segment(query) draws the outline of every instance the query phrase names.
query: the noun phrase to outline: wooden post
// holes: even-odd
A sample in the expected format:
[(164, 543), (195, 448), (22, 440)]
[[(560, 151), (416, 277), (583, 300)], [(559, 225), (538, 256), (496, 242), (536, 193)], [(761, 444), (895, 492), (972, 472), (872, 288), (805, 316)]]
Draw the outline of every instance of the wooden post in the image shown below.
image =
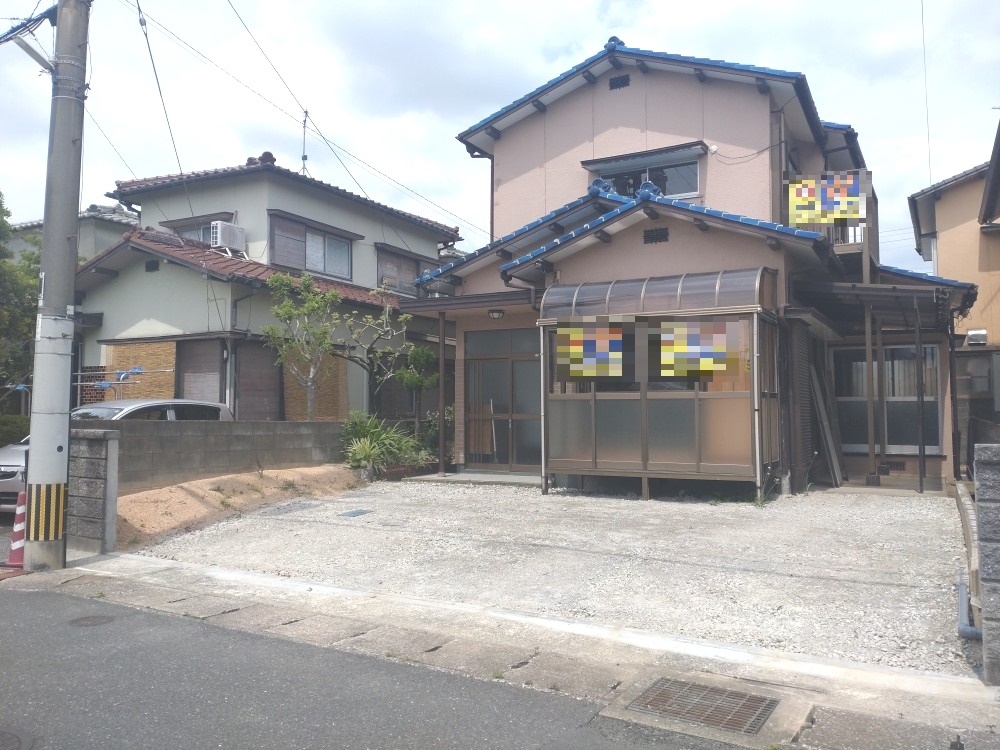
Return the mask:
[(926, 451), (924, 435), (924, 356), (922, 342), (922, 330), (918, 300), (914, 297), (915, 323), (916, 367), (917, 407), (918, 411), (917, 424), (917, 431), (919, 475), (918, 487), (919, 492), (923, 493), (926, 470)]
[(438, 315), (438, 327), (439, 345), (438, 350), (439, 360), (438, 405), (439, 459), (438, 476), (442, 477), (446, 476), (445, 463), (445, 427), (446, 423), (445, 416), (446, 405), (445, 398), (446, 351), (445, 340), (445, 311), (440, 311)]

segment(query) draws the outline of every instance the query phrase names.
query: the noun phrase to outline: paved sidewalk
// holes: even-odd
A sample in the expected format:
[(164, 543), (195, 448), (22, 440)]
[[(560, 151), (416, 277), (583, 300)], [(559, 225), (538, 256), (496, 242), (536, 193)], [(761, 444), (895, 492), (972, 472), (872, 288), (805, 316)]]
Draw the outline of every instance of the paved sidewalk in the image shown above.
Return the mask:
[[(879, 748), (947, 749), (960, 733), (966, 750), (1000, 748), (1000, 690), (983, 686), (970, 665), (937, 655), (927, 634), (956, 627), (950, 613), (957, 523), (948, 499), (809, 496), (758, 509), (744, 504), (626, 502), (622, 499), (551, 495), (544, 500), (533, 489), (379, 485), (331, 498), (301, 498), (153, 547), (151, 556), (115, 555), (80, 561), (67, 570), (18, 577), (0, 583), (0, 589), (53, 591), (200, 619), (214, 625), (563, 693), (604, 704), (606, 715), (677, 730), (669, 721), (627, 708), (629, 703), (659, 678), (714, 684), (754, 695), (773, 695), (799, 711), (772, 735), (715, 737), (735, 744), (764, 748), (798, 739), (792, 747), (840, 750)], [(868, 643), (884, 628), (914, 639), (912, 648), (939, 668), (918, 670), (866, 663), (857, 654), (883, 654)], [(790, 623), (810, 632), (822, 656), (802, 649), (789, 630), (790, 648), (753, 642), (769, 623), (776, 633)], [(757, 580), (754, 599), (720, 608), (718, 603)], [(795, 605), (788, 613), (752, 611), (774, 596)], [(701, 589), (670, 588), (691, 569), (700, 574)], [(835, 657), (829, 641), (846, 633), (855, 639), (839, 646), (848, 658)], [(707, 611), (716, 620), (729, 612), (729, 621), (697, 625)], [(827, 528), (848, 510), (839, 537)], [(644, 620), (649, 610), (684, 619)], [(822, 592), (842, 611), (830, 618)], [(672, 622), (689, 622), (695, 632), (679, 633)], [(646, 575), (645, 596), (634, 588), (639, 574)], [(936, 550), (925, 543), (935, 534), (942, 538)], [(690, 724), (680, 728), (704, 735), (705, 729)], [(468, 492), (478, 492), (478, 505), (469, 506)], [(531, 576), (549, 578), (545, 585), (531, 584)]]

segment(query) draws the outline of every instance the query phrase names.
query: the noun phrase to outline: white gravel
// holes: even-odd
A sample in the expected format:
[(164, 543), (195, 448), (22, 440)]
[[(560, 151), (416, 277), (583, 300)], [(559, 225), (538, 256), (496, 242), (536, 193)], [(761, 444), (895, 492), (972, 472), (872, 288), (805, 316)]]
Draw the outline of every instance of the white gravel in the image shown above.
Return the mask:
[[(955, 586), (964, 555), (959, 516), (952, 498), (850, 494), (823, 492), (781, 498), (760, 508), (748, 503), (681, 500), (644, 502), (621, 497), (580, 495), (561, 489), (543, 497), (537, 488), (406, 482), (380, 483), (329, 498), (301, 498), (167, 540), (145, 551), (152, 556), (288, 576), (344, 587), (492, 606), (546, 616), (860, 662), (970, 676), (978, 665), (978, 648), (957, 638)], [(374, 511), (354, 518), (341, 515), (356, 508)]]

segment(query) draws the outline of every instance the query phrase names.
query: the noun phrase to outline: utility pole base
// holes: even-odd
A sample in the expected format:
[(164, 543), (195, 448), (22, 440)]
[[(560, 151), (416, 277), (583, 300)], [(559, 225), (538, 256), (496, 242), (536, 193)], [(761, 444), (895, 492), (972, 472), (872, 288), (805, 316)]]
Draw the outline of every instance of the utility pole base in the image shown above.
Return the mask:
[(24, 571), (40, 572), (65, 568), (66, 558), (65, 538), (60, 540), (50, 541), (26, 541), (24, 548), (24, 563), (23, 567)]

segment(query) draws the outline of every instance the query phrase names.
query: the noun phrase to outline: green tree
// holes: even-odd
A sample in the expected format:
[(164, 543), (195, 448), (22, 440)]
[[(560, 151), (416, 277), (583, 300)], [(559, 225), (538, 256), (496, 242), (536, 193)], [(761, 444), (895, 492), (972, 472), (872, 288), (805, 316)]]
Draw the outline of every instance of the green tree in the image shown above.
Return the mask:
[(419, 441), (421, 419), (422, 415), (421, 400), (423, 391), (433, 388), (438, 383), (439, 375), (435, 372), (428, 372), (435, 363), (437, 358), (435, 354), (428, 346), (411, 346), (407, 352), (407, 367), (395, 370), (395, 376), (398, 382), (414, 394), (415, 409), (414, 430), (414, 435)]
[(271, 310), (281, 325), (263, 327), (262, 331), (267, 345), (276, 351), (278, 360), (307, 391), (307, 421), (314, 420), (316, 389), (331, 373), (329, 357), (334, 347), (333, 335), (337, 320), (337, 309), (342, 299), (335, 290), (321, 291), (312, 277), (307, 275), (297, 279), (285, 274), (276, 274), (267, 280), (274, 304)]
[(383, 387), (394, 376), (397, 362), (407, 347), (405, 340), (406, 325), (413, 316), (398, 313), (392, 305), (396, 295), (388, 289), (384, 287), (369, 291), (373, 301), (380, 309), (379, 314), (363, 313), (356, 309), (346, 309), (336, 315), (335, 346), (331, 353), (359, 366), (367, 373), (368, 411), (374, 414), (380, 411), (380, 400)]
[(411, 316), (398, 314), (392, 304), (394, 293), (384, 288), (371, 290), (372, 303), (380, 308), (379, 314), (365, 313), (343, 305), (341, 295), (334, 290), (321, 291), (312, 276), (293, 277), (285, 274), (275, 274), (268, 281), (274, 303), (272, 311), (282, 325), (265, 327), (262, 331), (268, 345), (278, 353), (278, 359), (307, 390), (307, 419), (313, 420), (316, 389), (330, 373), (330, 357), (343, 359), (362, 368), (367, 374), (368, 401), (370, 413), (377, 413), (382, 387), (394, 376), (395, 366), (405, 347), (405, 327)]
[(10, 404), (14, 403), (7, 386), (26, 383), (30, 376), (32, 365), (32, 343), (37, 310), (38, 276), (38, 254), (33, 252), (24, 254), (16, 260), (7, 246), (12, 236), (12, 230), (8, 220), (10, 213), (0, 192), (0, 298), (3, 302), (0, 306), (0, 386), (6, 386), (0, 394), (0, 410), (5, 412)]

